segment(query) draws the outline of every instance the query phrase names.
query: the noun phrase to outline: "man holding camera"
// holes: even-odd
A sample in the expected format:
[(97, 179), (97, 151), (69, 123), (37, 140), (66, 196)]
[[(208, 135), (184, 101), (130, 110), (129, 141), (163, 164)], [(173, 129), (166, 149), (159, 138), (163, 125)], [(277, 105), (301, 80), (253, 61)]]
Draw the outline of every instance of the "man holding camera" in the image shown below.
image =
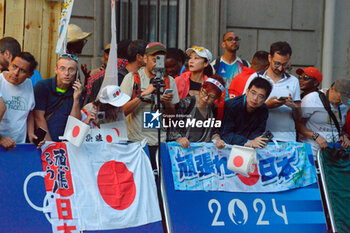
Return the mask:
[[(153, 112), (155, 111), (156, 101), (156, 89), (152, 82), (156, 76), (156, 64), (157, 64), (156, 60), (164, 60), (164, 56), (166, 53), (166, 47), (159, 42), (152, 42), (147, 45), (144, 57), (144, 61), (146, 66), (139, 69), (138, 72), (132, 72), (126, 75), (121, 85), (121, 91), (131, 97), (131, 100), (123, 106), (124, 112), (127, 117), (127, 124), (129, 132), (129, 140), (133, 142), (140, 141), (146, 138), (148, 139), (148, 144), (151, 157), (151, 162), (154, 169), (156, 168), (155, 162), (155, 158), (158, 142), (158, 133), (156, 129), (150, 129), (144, 128), (144, 113)], [(161, 96), (161, 113), (170, 114), (175, 114), (175, 104), (179, 102), (177, 87), (173, 78), (169, 76), (163, 78), (165, 86), (161, 92), (165, 92)], [(165, 143), (166, 134), (165, 130), (161, 130), (161, 141)]]
[(68, 116), (70, 115), (78, 119), (81, 119), (80, 106), (80, 96), (82, 88), (81, 83), (77, 80), (78, 62), (77, 58), (73, 55), (69, 54), (63, 54), (56, 63), (55, 69), (56, 77), (38, 82), (34, 89), (35, 99), (34, 119), (37, 127), (40, 127), (47, 131), (46, 140), (51, 141), (59, 141), (59, 136), (63, 136)]

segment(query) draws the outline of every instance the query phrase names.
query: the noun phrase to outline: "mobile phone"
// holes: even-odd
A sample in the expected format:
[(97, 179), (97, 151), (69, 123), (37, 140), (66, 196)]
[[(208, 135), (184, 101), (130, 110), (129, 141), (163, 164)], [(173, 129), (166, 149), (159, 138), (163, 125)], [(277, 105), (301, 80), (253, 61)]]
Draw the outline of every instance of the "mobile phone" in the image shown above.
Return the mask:
[(269, 141), (274, 137), (272, 133), (268, 130), (269, 131), (264, 132), (262, 135), (263, 138), (267, 138)]
[(283, 101), (288, 99), (288, 97), (279, 97), (278, 99), (279, 101)]
[(156, 68), (160, 69), (164, 69), (165, 67), (165, 56), (163, 55), (160, 55), (156, 56)]
[(47, 133), (47, 131), (40, 127), (41, 128), (37, 128), (34, 132), (34, 133), (37, 137), (37, 139), (33, 139), (33, 143), (37, 146), (45, 137)]
[(166, 89), (163, 94), (173, 93), (173, 89)]

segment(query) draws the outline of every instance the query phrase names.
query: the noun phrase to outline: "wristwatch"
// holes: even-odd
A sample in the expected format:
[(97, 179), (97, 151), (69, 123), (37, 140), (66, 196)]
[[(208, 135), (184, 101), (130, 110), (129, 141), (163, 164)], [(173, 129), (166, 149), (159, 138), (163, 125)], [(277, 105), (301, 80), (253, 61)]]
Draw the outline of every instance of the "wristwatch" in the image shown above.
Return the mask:
[(319, 136), (319, 133), (315, 132), (313, 132), (312, 137), (312, 139), (316, 141), (316, 140)]
[(141, 95), (140, 93), (137, 97), (138, 98), (142, 101), (146, 100), (141, 96)]

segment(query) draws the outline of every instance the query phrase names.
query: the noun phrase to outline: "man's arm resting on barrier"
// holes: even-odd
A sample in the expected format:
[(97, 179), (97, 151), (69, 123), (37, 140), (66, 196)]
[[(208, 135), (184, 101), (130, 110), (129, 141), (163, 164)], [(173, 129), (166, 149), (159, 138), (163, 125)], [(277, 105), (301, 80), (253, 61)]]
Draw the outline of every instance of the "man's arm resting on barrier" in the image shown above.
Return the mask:
[(45, 139), (47, 141), (52, 141), (52, 139), (49, 132), (47, 123), (45, 117), (45, 111), (41, 110), (34, 110), (34, 119), (35, 123), (38, 128), (40, 127), (47, 131), (47, 133)]
[(301, 133), (304, 137), (310, 138), (316, 141), (319, 145), (322, 150), (326, 149), (328, 146), (328, 144), (326, 140), (316, 132), (314, 132), (306, 127), (305, 124), (308, 119), (306, 118), (301, 118), (301, 120), (296, 122), (295, 121), (296, 125), (297, 132)]

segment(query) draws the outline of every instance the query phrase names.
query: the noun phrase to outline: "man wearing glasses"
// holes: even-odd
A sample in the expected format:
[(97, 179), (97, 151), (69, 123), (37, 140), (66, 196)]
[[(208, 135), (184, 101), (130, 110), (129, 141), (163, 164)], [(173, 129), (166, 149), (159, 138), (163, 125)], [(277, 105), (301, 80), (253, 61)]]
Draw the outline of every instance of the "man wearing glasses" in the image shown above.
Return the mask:
[(55, 69), (56, 77), (40, 81), (34, 88), (35, 100), (36, 105), (34, 109), (34, 115), (36, 126), (44, 129), (47, 131), (46, 140), (51, 141), (59, 141), (58, 137), (63, 135), (68, 116), (70, 115), (80, 120), (81, 118), (80, 107), (80, 97), (82, 86), (79, 80), (76, 80), (78, 67), (78, 60), (74, 55), (68, 54), (63, 54), (56, 63)]
[(266, 144), (268, 140), (262, 136), (265, 131), (267, 118), (268, 118), (268, 108), (264, 102), (270, 94), (272, 86), (268, 80), (258, 77), (251, 82), (245, 95), (241, 95), (225, 102), (225, 113), (223, 119), (221, 133), (221, 138), (227, 143), (233, 145), (238, 145), (255, 148), (263, 148)]
[(289, 63), (292, 52), (290, 45), (286, 42), (275, 42), (270, 47), (269, 60), (270, 64), (267, 70), (257, 73), (251, 75), (247, 82), (245, 89), (246, 90), (252, 80), (258, 76), (262, 77), (270, 81), (273, 86), (272, 91), (266, 102), (269, 109), (269, 119), (268, 117), (266, 128), (271, 131), (277, 141), (287, 142), (292, 141), (296, 141), (296, 135), (295, 124), (300, 118), (300, 91), (299, 82), (297, 78), (285, 72), (285, 69), (289, 67)]
[(216, 74), (218, 74), (223, 77), (226, 83), (225, 90), (226, 88), (225, 95), (225, 100), (229, 100), (228, 89), (230, 84), (234, 77), (242, 72), (243, 66), (250, 66), (248, 62), (238, 57), (236, 54), (239, 48), (240, 39), (235, 33), (230, 31), (224, 34), (223, 39), (221, 45), (225, 50), (223, 57), (219, 57), (211, 63)]

